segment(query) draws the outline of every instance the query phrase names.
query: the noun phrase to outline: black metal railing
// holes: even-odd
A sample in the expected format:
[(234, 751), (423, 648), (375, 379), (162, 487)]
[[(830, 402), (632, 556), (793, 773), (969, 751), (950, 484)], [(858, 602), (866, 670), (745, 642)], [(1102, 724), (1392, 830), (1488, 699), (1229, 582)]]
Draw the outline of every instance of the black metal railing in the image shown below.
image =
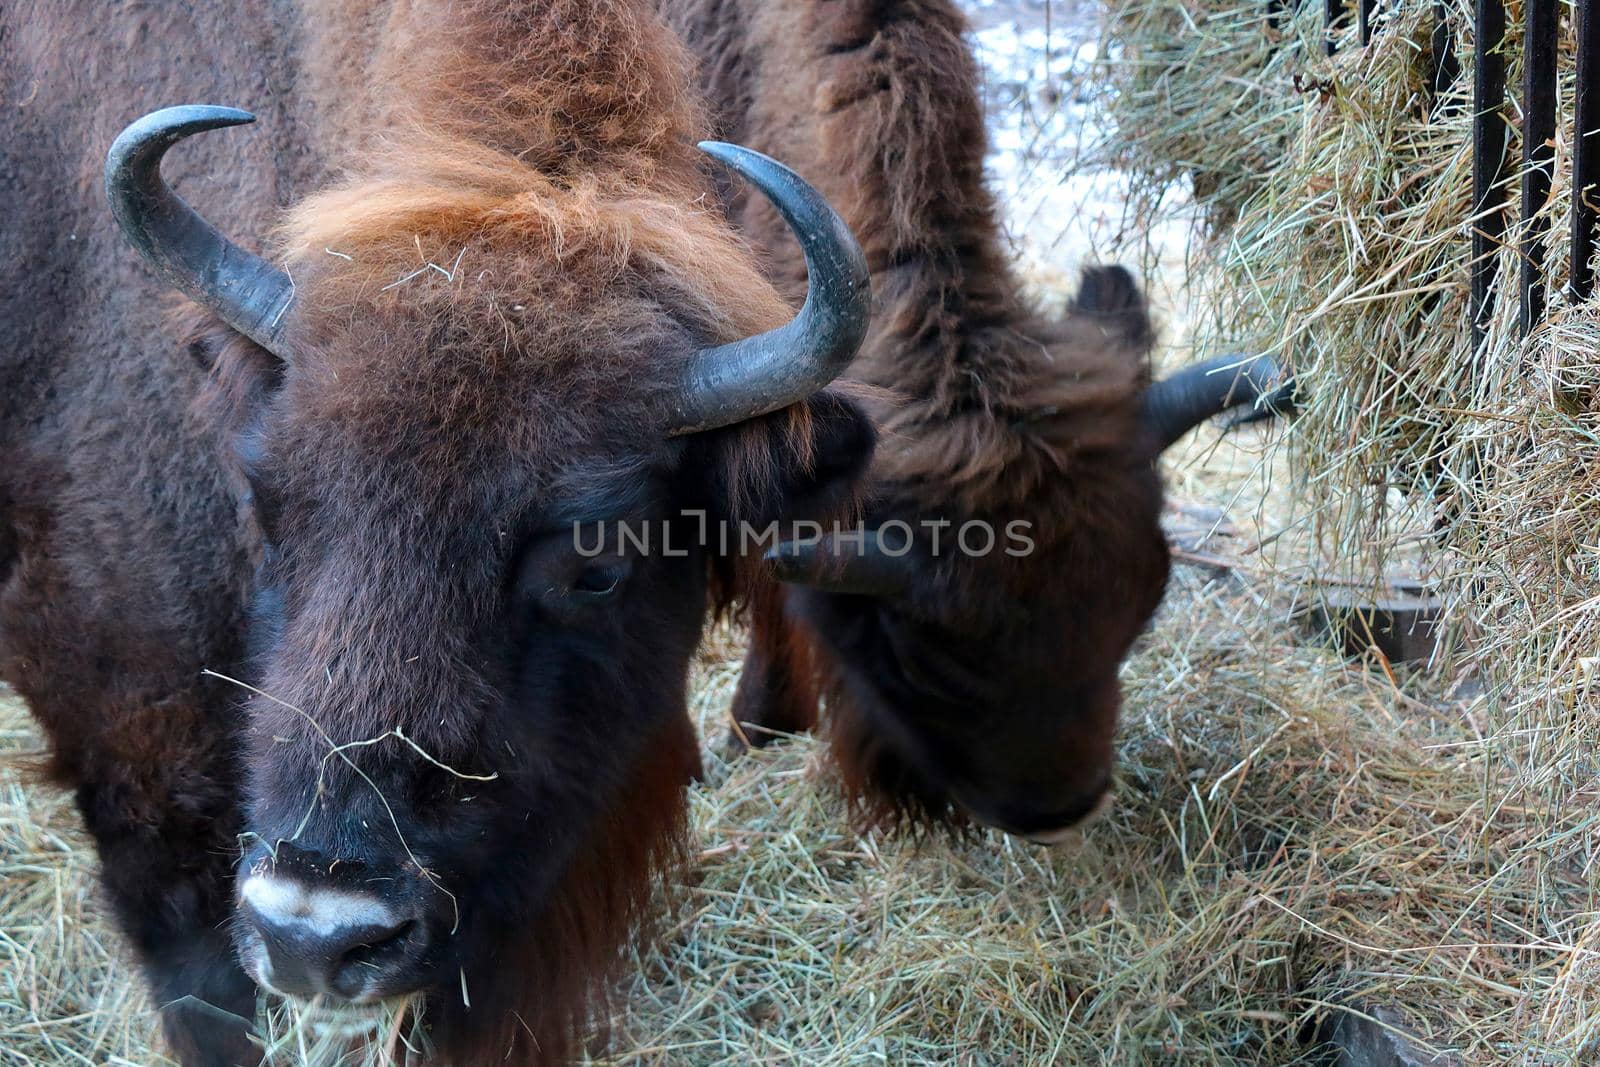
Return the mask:
[(1519, 327), (1524, 336), (1543, 318), (1545, 303), (1545, 240), (1549, 227), (1549, 215), (1544, 209), (1550, 195), (1553, 177), (1556, 116), (1557, 0), (1525, 0), (1523, 169), (1521, 195), (1521, 216), (1524, 221), (1521, 241)]
[(1597, 209), (1591, 191), (1600, 179), (1600, 83), (1600, 70), (1595, 65), (1600, 62), (1600, 3), (1595, 0), (1577, 0), (1575, 91), (1575, 130), (1573, 150), (1573, 200), (1571, 239), (1572, 259), (1570, 289), (1573, 299), (1588, 299), (1593, 289), (1592, 261), (1595, 248)]
[[(1506, 243), (1511, 128), (1506, 115), (1505, 0), (1474, 0), (1474, 55), (1472, 140), (1472, 202), (1469, 312), (1474, 357), (1481, 352), (1494, 310), (1499, 259)], [(1518, 248), (1519, 330), (1525, 337), (1544, 317), (1550, 274), (1547, 258), (1549, 222), (1548, 202), (1554, 177), (1557, 108), (1558, 0), (1524, 0), (1524, 62), (1520, 241)], [(1590, 298), (1594, 285), (1592, 261), (1596, 246), (1596, 225), (1600, 208), (1600, 54), (1600, 0), (1575, 0), (1576, 47), (1572, 195), (1568, 293), (1574, 301)], [(1435, 0), (1430, 83), (1436, 102), (1444, 99), (1461, 74), (1445, 0)], [(1326, 50), (1331, 55), (1347, 22), (1346, 0), (1324, 0)], [(1358, 35), (1363, 46), (1370, 42), (1377, 0), (1358, 0)]]
[(1505, 186), (1509, 130), (1504, 117), (1505, 94), (1505, 14), (1502, 0), (1475, 0), (1474, 17), (1476, 25), (1474, 59), (1472, 138), (1472, 215), (1469, 313), (1472, 326), (1473, 352), (1478, 354), (1486, 337), (1492, 308), (1498, 251), (1502, 247), (1506, 223)]

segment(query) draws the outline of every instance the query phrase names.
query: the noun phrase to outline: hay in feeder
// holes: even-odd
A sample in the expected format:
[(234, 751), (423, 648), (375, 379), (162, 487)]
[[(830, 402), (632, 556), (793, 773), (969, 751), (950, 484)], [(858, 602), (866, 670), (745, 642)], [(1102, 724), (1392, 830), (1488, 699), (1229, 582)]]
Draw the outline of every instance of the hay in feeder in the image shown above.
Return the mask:
[(1292, 104), (1305, 82), (1296, 81), (1307, 57), (1321, 53), (1323, 39), (1318, 5), (1287, 5), (1251, 0), (1109, 0), (1103, 19), (1108, 62), (1102, 72), (1110, 90), (1098, 96), (1107, 117), (1107, 136), (1091, 162), (1133, 175), (1129, 214), (1145, 223), (1167, 211), (1199, 208), (1197, 220), (1206, 232), (1223, 232), (1277, 164), (1296, 129)]
[(1427, 532), (1390, 526), (1397, 491), (1450, 492), (1463, 472), (1449, 466), (1474, 386), (1467, 309), (1471, 183), (1470, 109), (1458, 95), (1433, 101), (1428, 84), (1428, 43), (1434, 12), (1418, 7), (1383, 27), (1367, 48), (1350, 47), (1317, 64), (1315, 76), (1324, 91), (1293, 102), (1299, 128), (1277, 166), (1244, 206), (1234, 227), (1220, 240), (1207, 287), (1214, 309), (1201, 344), (1272, 352), (1294, 367), (1305, 412), (1296, 427), (1295, 455), (1302, 461), (1304, 499), (1314, 515), (1325, 558), (1351, 570), (1379, 569), (1397, 539)]
[[(1278, 163), (1239, 208), (1234, 225), (1214, 235), (1191, 283), (1206, 307), (1197, 314), (1199, 351), (1270, 351), (1294, 366), (1306, 411), (1291, 435), (1291, 464), (1313, 573), (1376, 587), (1389, 567), (1427, 573), (1448, 603), (1447, 618), (1465, 644), (1433, 669), (1475, 675), (1484, 693), (1473, 742), (1495, 783), (1484, 802), (1525, 814), (1530, 861), (1522, 891), (1541, 916), (1535, 930), (1571, 951), (1549, 982), (1524, 987), (1532, 1044), (1570, 1061), (1591, 1062), (1600, 1052), (1595, 873), (1600, 854), (1600, 820), (1596, 819), (1600, 710), (1593, 678), (1600, 641), (1600, 485), (1595, 479), (1600, 443), (1600, 327), (1593, 302), (1569, 306), (1560, 290), (1567, 276), (1573, 57), (1569, 23), (1562, 35), (1553, 190), (1533, 218), (1547, 220), (1551, 310), (1524, 340), (1517, 327), (1516, 247), (1531, 220), (1519, 217), (1521, 54), (1519, 5), (1507, 9), (1508, 228), (1483, 347), (1474, 349), (1468, 314), (1473, 214), (1470, 149), (1472, 17), (1466, 4), (1444, 9), (1464, 71), (1443, 96), (1432, 95), (1432, 5), (1390, 8), (1364, 49), (1347, 30), (1334, 57), (1307, 56), (1299, 79), (1320, 92), (1282, 100), (1294, 128)], [(1553, 889), (1551, 871), (1585, 888), (1573, 898)], [(1208, 75), (1194, 73), (1187, 91), (1199, 92)]]

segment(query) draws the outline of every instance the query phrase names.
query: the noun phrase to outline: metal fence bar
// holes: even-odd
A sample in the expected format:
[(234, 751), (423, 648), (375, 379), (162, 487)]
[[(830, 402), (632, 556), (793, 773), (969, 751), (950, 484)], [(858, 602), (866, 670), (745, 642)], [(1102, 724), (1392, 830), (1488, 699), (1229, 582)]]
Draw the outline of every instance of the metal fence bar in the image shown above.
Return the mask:
[(1325, 24), (1324, 33), (1326, 54), (1332, 56), (1336, 51), (1336, 36), (1345, 19), (1345, 13), (1343, 0), (1325, 0)]
[(1434, 7), (1435, 22), (1431, 37), (1430, 59), (1431, 67), (1430, 86), (1435, 107), (1440, 98), (1450, 91), (1460, 75), (1460, 66), (1454, 50), (1454, 42), (1449, 21), (1449, 10), (1444, 0), (1435, 0)]
[(1507, 167), (1508, 128), (1503, 115), (1505, 96), (1505, 63), (1504, 59), (1505, 13), (1502, 0), (1475, 0), (1475, 36), (1474, 109), (1472, 121), (1473, 221), (1472, 225), (1470, 313), (1474, 356), (1480, 352), (1486, 336), (1492, 304), (1496, 269), (1505, 229), (1505, 174)]
[(1525, 337), (1543, 317), (1545, 305), (1545, 240), (1549, 225), (1549, 215), (1541, 213), (1550, 195), (1554, 161), (1558, 0), (1525, 0), (1523, 167), (1521, 195), (1521, 218), (1524, 222), (1520, 253), (1519, 328)]
[(1375, 8), (1375, 0), (1358, 0), (1358, 22), (1359, 42), (1364, 48), (1369, 42), (1372, 16)]
[(1575, 129), (1570, 290), (1575, 300), (1588, 299), (1593, 289), (1592, 259), (1595, 247), (1596, 215), (1594, 198), (1600, 191), (1591, 189), (1600, 179), (1600, 7), (1600, 0), (1577, 0)]

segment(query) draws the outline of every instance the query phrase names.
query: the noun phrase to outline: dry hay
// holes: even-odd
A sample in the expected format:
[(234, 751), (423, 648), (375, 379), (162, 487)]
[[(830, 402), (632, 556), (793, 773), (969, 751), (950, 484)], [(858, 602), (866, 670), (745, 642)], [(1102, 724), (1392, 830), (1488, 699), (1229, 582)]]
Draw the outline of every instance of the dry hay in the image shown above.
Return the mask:
[[(1171, 480), (1213, 506), (1241, 500), (1205, 551), (1243, 560), (1234, 578), (1204, 584), (1206, 571), (1180, 567), (1163, 613), (1128, 665), (1117, 807), (1076, 845), (1056, 853), (987, 833), (962, 841), (897, 839), (850, 829), (819, 745), (803, 738), (729, 761), (711, 753), (708, 780), (693, 792), (694, 856), (653, 946), (639, 949), (612, 1007), (608, 1063), (1319, 1063), (1306, 1039), (1332, 1012), (1400, 1005), (1417, 1031), (1472, 1063), (1505, 1063), (1571, 1052), (1574, 1030), (1595, 1024), (1564, 992), (1600, 945), (1579, 951), (1561, 917), (1594, 907), (1583, 876), (1541, 847), (1555, 829), (1578, 832), (1583, 816), (1511, 803), (1511, 771), (1480, 741), (1488, 727), (1485, 700), (1455, 675), (1349, 663), (1305, 640), (1286, 620), (1290, 589), (1250, 552), (1285, 521), (1272, 505), (1252, 510), (1282, 470), (1261, 455), (1209, 439), (1193, 447)], [(14, 1060), (48, 1067), (90, 1061), (156, 1062), (144, 1043), (151, 1021), (88, 885), (94, 861), (64, 802), (41, 789), (24, 795), (7, 765), (1, 823), (0, 1045)], [(740, 652), (738, 635), (721, 629), (709, 641), (696, 676), (696, 710), (711, 749), (719, 748)], [(14, 702), (6, 704), (6, 745), (23, 750), (38, 744)]]
[(1385, 552), (1404, 537), (1422, 533), (1431, 519), (1426, 507), (1406, 518), (1422, 522), (1422, 531), (1389, 524), (1402, 490), (1438, 495), (1460, 491), (1464, 473), (1456, 453), (1464, 416), (1474, 407), (1474, 364), (1467, 325), (1468, 219), (1471, 212), (1470, 108), (1458, 97), (1432, 103), (1427, 87), (1427, 41), (1433, 22), (1432, 8), (1409, 10), (1393, 25), (1384, 26), (1367, 49), (1351, 47), (1316, 67), (1324, 92), (1293, 102), (1300, 128), (1277, 167), (1243, 208), (1233, 229), (1218, 241), (1210, 287), (1214, 309), (1208, 337), (1203, 343), (1276, 353), (1295, 368), (1305, 412), (1295, 429), (1304, 497), (1316, 520), (1325, 559), (1341, 561), (1346, 570), (1377, 569)]
[(1307, 56), (1318, 54), (1323, 46), (1320, 4), (1275, 3), (1270, 0), (1109, 0), (1103, 18), (1108, 91), (1095, 97), (1105, 107), (1107, 135), (1091, 163), (1128, 173), (1134, 180), (1129, 212), (1146, 225), (1163, 211), (1184, 207), (1190, 195), (1201, 210), (1197, 219), (1209, 233), (1224, 231), (1274, 168), (1297, 127), (1289, 102), (1299, 93), (1295, 80)]
[[(1524, 812), (1536, 861), (1524, 890), (1541, 913), (1543, 935), (1577, 949), (1525, 1010), (1545, 1042), (1586, 1063), (1600, 1055), (1600, 924), (1594, 896), (1599, 852), (1600, 680), (1600, 355), (1600, 318), (1593, 303), (1570, 307), (1559, 290), (1567, 275), (1573, 57), (1570, 8), (1564, 7), (1553, 193), (1538, 213), (1550, 222), (1551, 310), (1526, 340), (1518, 337), (1514, 247), (1527, 220), (1517, 218), (1521, 78), (1520, 5), (1508, 6), (1509, 229), (1487, 343), (1475, 357), (1467, 318), (1472, 204), (1469, 142), (1472, 22), (1467, 5), (1447, 8), (1463, 70), (1451, 94), (1436, 102), (1429, 93), (1432, 4), (1391, 7), (1365, 49), (1347, 31), (1336, 56), (1301, 55), (1300, 81), (1319, 91), (1278, 97), (1292, 130), (1279, 159), (1208, 244), (1196, 285), (1208, 307), (1196, 315), (1201, 351), (1273, 352), (1295, 367), (1305, 406), (1289, 452), (1312, 569), (1325, 578), (1374, 583), (1390, 567), (1431, 571), (1465, 647), (1457, 662), (1480, 672), (1486, 692), (1474, 745), (1503, 791), (1498, 803)], [(1175, 69), (1174, 94), (1203, 100), (1221, 74)], [(1586, 888), (1575, 900), (1552, 889), (1551, 872)], [(1243, 55), (1232, 70), (1243, 78), (1258, 62)], [(1154, 9), (1182, 9), (1170, 0), (1148, 0)]]
[(0, 891), (0, 1063), (49, 1064), (146, 1063), (146, 1000), (125, 957), (126, 951), (97, 900), (94, 885), (95, 861), (68, 795), (37, 787), (24, 788), (29, 753), (38, 753), (41, 741), (18, 702), (0, 687)]
[[(1505, 339), (1496, 347), (1492, 378), (1502, 400), (1492, 416), (1465, 425), (1460, 452), (1471, 456), (1481, 474), (1467, 485), (1468, 504), (1453, 543), (1462, 563), (1456, 576), (1463, 608), (1476, 626), (1478, 651), (1491, 677), (1501, 683), (1495, 718), (1499, 756), (1515, 770), (1518, 800), (1548, 811), (1546, 864), (1581, 866), (1593, 892), (1600, 879), (1596, 842), (1600, 837), (1600, 431), (1600, 323), (1592, 306), (1559, 309), (1524, 347)], [(1566, 971), (1546, 1011), (1551, 1027), (1572, 1033), (1593, 1056), (1600, 1055), (1600, 911), (1592, 899), (1584, 912), (1570, 917), (1568, 937), (1590, 949)]]

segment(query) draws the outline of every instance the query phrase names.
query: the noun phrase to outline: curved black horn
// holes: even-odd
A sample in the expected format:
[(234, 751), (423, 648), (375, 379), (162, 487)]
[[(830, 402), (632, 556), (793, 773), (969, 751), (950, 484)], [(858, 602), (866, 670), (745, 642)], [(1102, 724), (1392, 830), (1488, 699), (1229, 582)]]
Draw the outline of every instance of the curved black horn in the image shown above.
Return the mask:
[(287, 273), (228, 241), (169, 188), (160, 177), (163, 154), (176, 142), (196, 133), (254, 122), (254, 115), (238, 109), (205, 105), (169, 107), (146, 115), (126, 127), (111, 146), (105, 165), (105, 188), (113, 214), (130, 244), (173, 286), (218, 314), (226, 323), (280, 357), (278, 337), (287, 310), (293, 298), (293, 286)]
[(1245, 359), (1237, 355), (1224, 355), (1185, 367), (1168, 377), (1152, 384), (1143, 395), (1142, 418), (1158, 435), (1160, 448), (1164, 450), (1206, 419), (1237, 406), (1257, 403), (1263, 396), (1288, 408), (1292, 386), (1275, 360), (1266, 356)]
[(864, 531), (859, 536), (825, 537), (817, 541), (796, 541), (780, 543), (764, 555), (775, 578), (786, 583), (800, 584), (828, 592), (868, 596), (894, 596), (904, 591), (910, 584), (916, 564), (908, 547), (896, 555), (886, 551), (876, 531)]
[(790, 169), (753, 150), (727, 143), (706, 141), (699, 148), (742, 176), (767, 196), (793, 231), (804, 254), (810, 283), (803, 307), (790, 323), (766, 333), (700, 351), (691, 365), (672, 412), (670, 434), (679, 435), (725, 426), (786, 407), (815, 393), (839, 375), (852, 360), (866, 332), (870, 313), (869, 274), (864, 254), (846, 224), (819, 193)]

